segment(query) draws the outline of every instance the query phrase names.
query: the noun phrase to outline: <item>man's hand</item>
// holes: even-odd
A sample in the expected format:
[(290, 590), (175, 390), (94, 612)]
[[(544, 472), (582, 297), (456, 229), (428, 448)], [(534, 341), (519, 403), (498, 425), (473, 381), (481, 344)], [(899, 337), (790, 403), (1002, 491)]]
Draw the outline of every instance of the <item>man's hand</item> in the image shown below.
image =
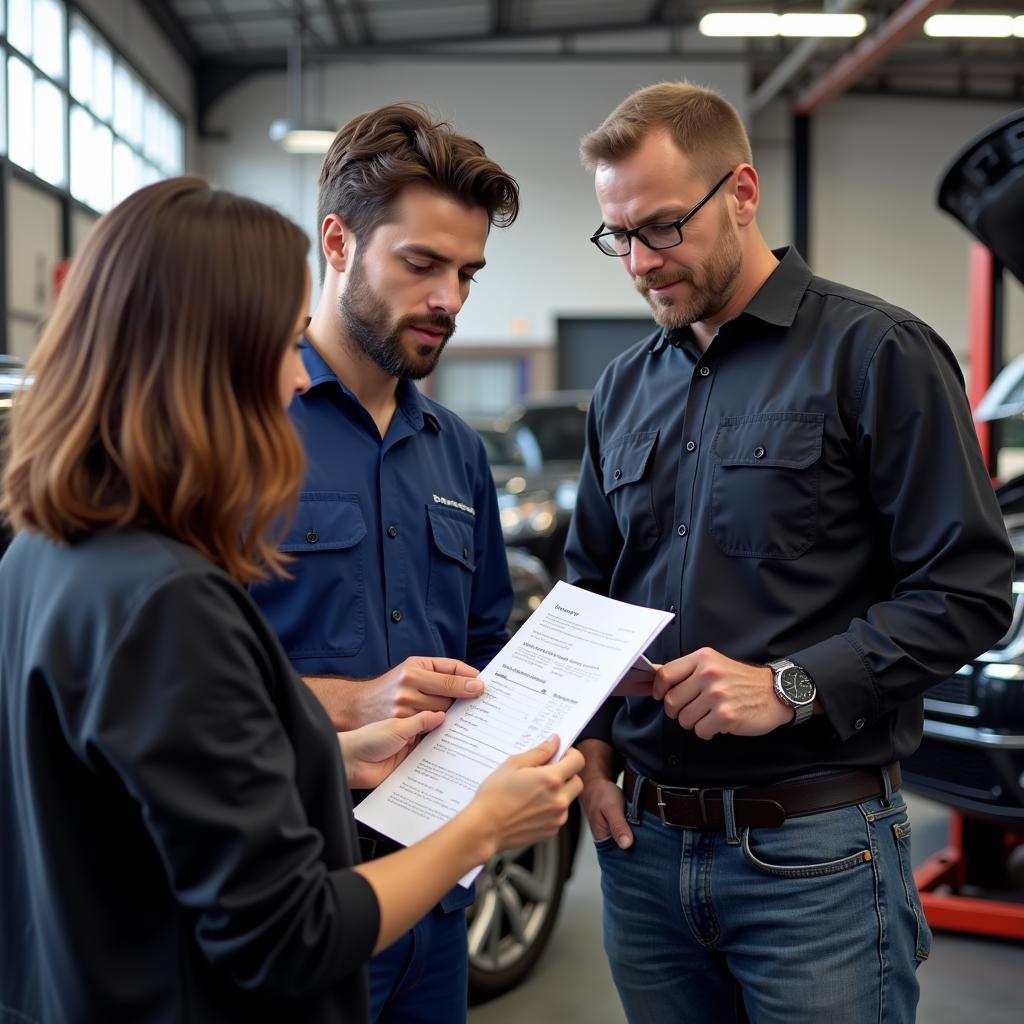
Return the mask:
[(766, 666), (754, 666), (733, 660), (710, 648), (703, 648), (688, 655), (665, 664), (658, 669), (654, 677), (653, 698), (663, 700), (665, 714), (702, 739), (709, 739), (719, 733), (747, 736), (763, 735), (793, 720), (793, 710), (785, 706), (774, 693), (772, 670)]
[(390, 719), (370, 724), (355, 730), (338, 733), (338, 739), (342, 750), (348, 784), (351, 789), (372, 789), (386, 779), (411, 751), (421, 735), (434, 729), (444, 721), (443, 712), (425, 711), (411, 717)]
[(447, 711), (454, 699), (480, 696), (484, 688), (475, 668), (455, 658), (410, 657), (381, 676), (363, 680), (316, 676), (303, 678), (327, 712), (336, 731), (352, 730), (383, 719), (409, 717), (421, 711)]
[(612, 746), (597, 738), (580, 741), (578, 748), (585, 758), (585, 765), (580, 775), (583, 785), (580, 801), (595, 841), (599, 841), (610, 835), (614, 836), (617, 845), (625, 849), (633, 844), (633, 835), (624, 813), (625, 800), (621, 789), (615, 781), (613, 773), (614, 756)]

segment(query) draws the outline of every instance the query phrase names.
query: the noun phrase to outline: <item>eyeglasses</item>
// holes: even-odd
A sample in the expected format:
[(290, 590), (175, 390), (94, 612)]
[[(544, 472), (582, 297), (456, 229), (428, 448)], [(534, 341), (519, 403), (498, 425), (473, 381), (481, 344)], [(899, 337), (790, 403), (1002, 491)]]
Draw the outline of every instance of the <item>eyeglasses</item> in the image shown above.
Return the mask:
[(637, 238), (650, 249), (657, 250), (672, 248), (683, 241), (682, 227), (694, 217), (732, 175), (733, 170), (729, 170), (714, 186), (688, 213), (673, 222), (663, 223), (649, 223), (636, 228), (603, 231), (604, 226), (603, 222), (590, 240), (602, 253), (614, 257), (621, 257), (630, 253), (633, 237)]

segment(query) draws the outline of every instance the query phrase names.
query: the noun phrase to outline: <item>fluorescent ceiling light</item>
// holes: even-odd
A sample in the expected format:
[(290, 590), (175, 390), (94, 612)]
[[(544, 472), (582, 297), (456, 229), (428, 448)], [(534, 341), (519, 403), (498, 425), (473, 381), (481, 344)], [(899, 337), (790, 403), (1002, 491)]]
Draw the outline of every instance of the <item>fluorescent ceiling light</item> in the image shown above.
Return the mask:
[(718, 12), (706, 14), (700, 21), (699, 30), (704, 36), (719, 37), (758, 36), (776, 36), (779, 32), (779, 15), (772, 13), (742, 13)]
[(780, 35), (790, 37), (858, 37), (866, 30), (867, 22), (863, 15), (854, 13), (786, 13), (780, 16)]
[(286, 151), (293, 154), (323, 154), (328, 151), (336, 135), (336, 129), (328, 127), (293, 127), (289, 120), (279, 120), (272, 123), (269, 130), (269, 135), (272, 141), (279, 142)]
[(867, 21), (861, 14), (831, 13), (789, 13), (781, 15), (763, 12), (738, 13), (730, 12), (716, 12), (705, 15), (699, 23), (700, 32), (705, 36), (728, 37), (761, 37), (776, 36), (799, 37), (853, 37), (861, 35), (866, 29)]
[[(924, 34), (933, 37), (958, 37), (1007, 38), (1014, 34), (1014, 19), (1011, 15), (988, 14), (943, 14), (930, 16), (924, 23)], [(1018, 17), (1017, 22), (1024, 21)]]

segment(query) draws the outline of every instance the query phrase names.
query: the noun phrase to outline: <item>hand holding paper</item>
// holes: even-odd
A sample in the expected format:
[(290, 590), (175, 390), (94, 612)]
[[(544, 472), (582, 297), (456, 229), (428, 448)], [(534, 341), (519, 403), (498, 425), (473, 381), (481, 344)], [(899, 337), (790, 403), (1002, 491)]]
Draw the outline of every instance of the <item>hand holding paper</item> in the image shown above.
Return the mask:
[(499, 654), (479, 675), (486, 684), (485, 694), (473, 702), (457, 703), (448, 713), (445, 724), (425, 738), (393, 775), (355, 809), (356, 819), (408, 846), (429, 834), (467, 805), (484, 779), (510, 756), (532, 748), (555, 731), (561, 738), (561, 756), (655, 636), (672, 619), (672, 614), (607, 599), (560, 582)]

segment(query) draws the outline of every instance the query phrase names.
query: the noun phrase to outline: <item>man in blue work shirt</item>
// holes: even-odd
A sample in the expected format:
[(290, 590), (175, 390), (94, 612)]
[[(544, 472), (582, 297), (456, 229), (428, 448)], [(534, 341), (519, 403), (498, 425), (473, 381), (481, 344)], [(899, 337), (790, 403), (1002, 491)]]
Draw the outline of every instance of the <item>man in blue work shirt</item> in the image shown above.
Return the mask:
[[(309, 460), (306, 481), (283, 549), (294, 556), (292, 579), (258, 587), (253, 594), (276, 629), (292, 662), (341, 730), (426, 709), (447, 709), (454, 698), (476, 696), (483, 687), (474, 677), (506, 641), (512, 593), (492, 479), (480, 438), (454, 414), (420, 394), (413, 382), (434, 370), (479, 269), (491, 225), (508, 226), (518, 213), (518, 185), (479, 146), (413, 104), (394, 104), (355, 118), (339, 131), (321, 169), (318, 203), (323, 291), (301, 346), (311, 385), (291, 406)], [(377, 1022), (459, 1022), (466, 1018), (467, 945), (464, 909), (473, 902), (472, 890), (455, 889), (421, 924), (370, 962), (371, 1013)], [(372, 857), (395, 848), (381, 836), (366, 836), (363, 853)]]

